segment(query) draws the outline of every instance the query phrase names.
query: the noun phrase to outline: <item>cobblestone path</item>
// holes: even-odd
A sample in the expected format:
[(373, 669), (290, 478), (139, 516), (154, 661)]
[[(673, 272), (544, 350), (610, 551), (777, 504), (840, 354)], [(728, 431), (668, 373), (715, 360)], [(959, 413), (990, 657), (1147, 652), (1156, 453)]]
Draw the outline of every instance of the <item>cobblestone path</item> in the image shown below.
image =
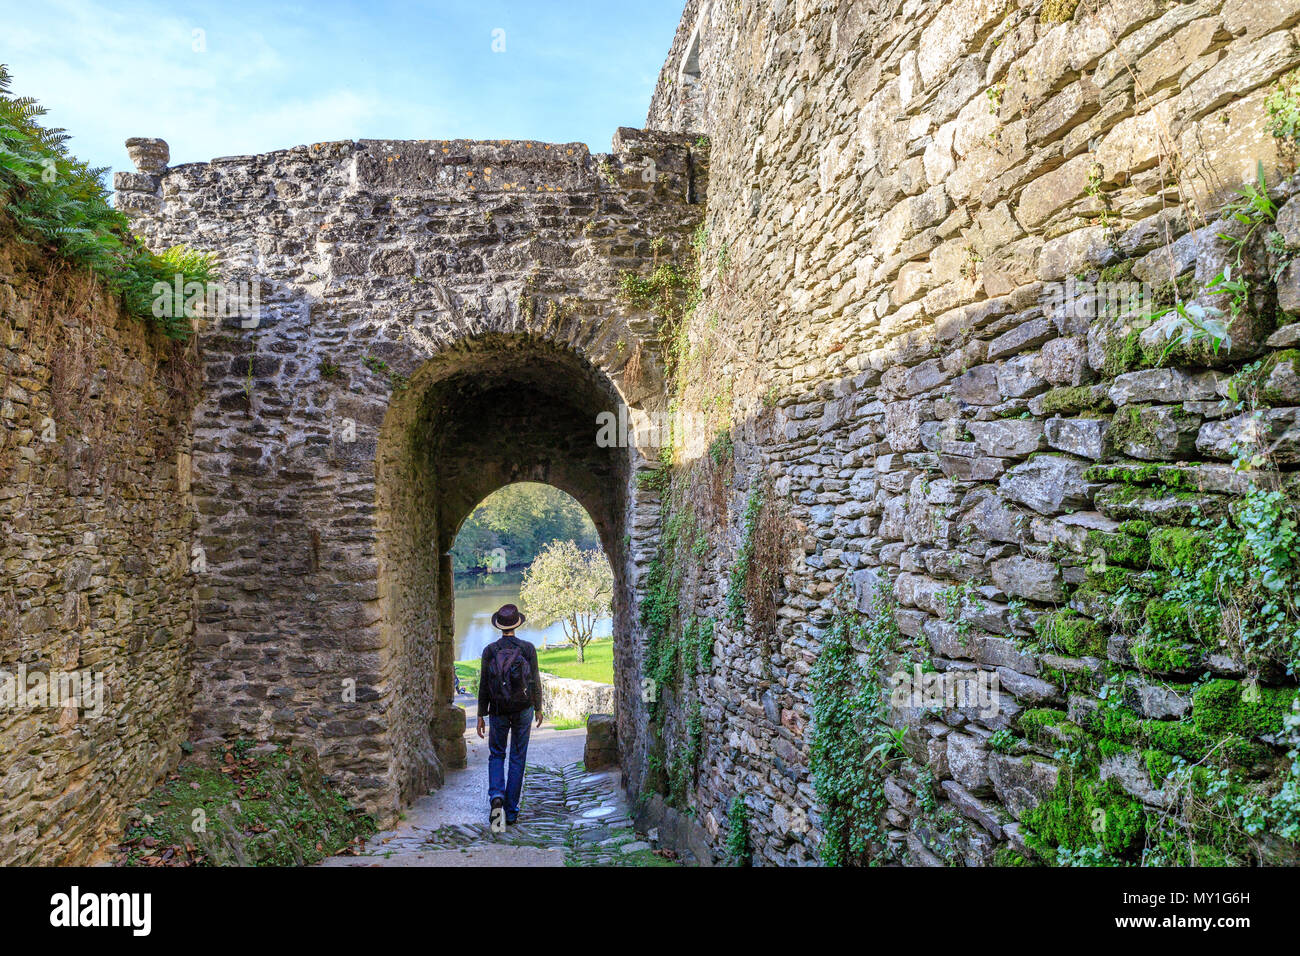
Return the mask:
[[(452, 824), (406, 839), (405, 848), (473, 850), (493, 846), (507, 846), (563, 849), (566, 865), (664, 865), (670, 862), (653, 854), (649, 844), (637, 838), (625, 800), (619, 789), (617, 772), (587, 774), (578, 763), (562, 768), (530, 767), (518, 823), (494, 834), (486, 820), (479, 824)], [(380, 853), (392, 848), (393, 842), (381, 845)]]
[(397, 826), (374, 836), (357, 855), (332, 857), (323, 866), (662, 866), (676, 863), (659, 855), (634, 832), (627, 798), (619, 785), (618, 769), (589, 773), (573, 758), (581, 755), (582, 735), (538, 729), (533, 747), (541, 759), (529, 764), (518, 823), (494, 834), (487, 820), (485, 746), (469, 734), (469, 767), (449, 772), (445, 786), (410, 806)]

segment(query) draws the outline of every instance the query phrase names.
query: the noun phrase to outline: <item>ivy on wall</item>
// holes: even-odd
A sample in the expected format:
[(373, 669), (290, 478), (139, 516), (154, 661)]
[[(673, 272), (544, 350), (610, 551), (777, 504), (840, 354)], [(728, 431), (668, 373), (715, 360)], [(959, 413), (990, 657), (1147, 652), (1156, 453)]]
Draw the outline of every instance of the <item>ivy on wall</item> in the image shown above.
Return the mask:
[(882, 679), (886, 671), (886, 656), (895, 649), (899, 634), (894, 616), (895, 602), (891, 585), (883, 579), (873, 596), (871, 615), (862, 615), (852, 606), (851, 595), (843, 586), (837, 594), (836, 611), (825, 633), (810, 678), (814, 698), (811, 730), (810, 767), (822, 820), (821, 860), (828, 865), (866, 865), (881, 860), (887, 846), (882, 819), (885, 808), (884, 785), (894, 740), (889, 731)]

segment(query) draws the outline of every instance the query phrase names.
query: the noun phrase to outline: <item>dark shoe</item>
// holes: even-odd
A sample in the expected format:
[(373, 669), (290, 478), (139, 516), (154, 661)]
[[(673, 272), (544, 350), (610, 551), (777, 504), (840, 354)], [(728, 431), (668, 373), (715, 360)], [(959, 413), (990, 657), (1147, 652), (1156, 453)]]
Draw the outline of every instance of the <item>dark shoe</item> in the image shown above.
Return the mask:
[(506, 823), (509, 827), (517, 824), (517, 818), (506, 818)]
[(504, 807), (502, 798), (492, 798), (489, 818), (491, 831), (495, 833), (499, 833), (503, 831), (506, 824)]

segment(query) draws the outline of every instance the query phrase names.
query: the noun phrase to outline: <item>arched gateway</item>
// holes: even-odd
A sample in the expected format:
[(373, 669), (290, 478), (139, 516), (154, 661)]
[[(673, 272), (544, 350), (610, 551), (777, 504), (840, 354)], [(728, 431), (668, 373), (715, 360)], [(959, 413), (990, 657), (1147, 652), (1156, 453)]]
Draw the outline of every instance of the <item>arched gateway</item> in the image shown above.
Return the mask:
[(619, 734), (631, 785), (636, 787), (646, 722), (634, 684), (640, 668), (635, 596), (658, 520), (658, 505), (633, 479), (647, 461), (638, 449), (596, 443), (600, 412), (624, 413), (633, 423), (664, 410), (655, 318), (618, 300), (621, 275), (649, 269), (656, 256), (683, 256), (703, 210), (702, 165), (689, 138), (622, 129), (609, 156), (593, 157), (582, 144), (444, 141), (332, 143), (168, 168), (161, 141), (132, 141), (140, 173), (118, 176), (118, 202), (155, 249), (181, 243), (218, 254), (223, 280), (252, 280), (261, 302), (257, 316), (229, 319), (200, 333), (205, 380), (195, 416), (194, 469), (197, 581), (195, 742), (245, 737), (308, 743), (356, 799), (384, 817), (440, 781), (442, 769), (463, 759), (463, 714), (451, 705), (453, 630), (450, 548), (462, 520), (483, 497), (513, 480), (544, 480), (575, 496), (593, 516), (614, 569)]

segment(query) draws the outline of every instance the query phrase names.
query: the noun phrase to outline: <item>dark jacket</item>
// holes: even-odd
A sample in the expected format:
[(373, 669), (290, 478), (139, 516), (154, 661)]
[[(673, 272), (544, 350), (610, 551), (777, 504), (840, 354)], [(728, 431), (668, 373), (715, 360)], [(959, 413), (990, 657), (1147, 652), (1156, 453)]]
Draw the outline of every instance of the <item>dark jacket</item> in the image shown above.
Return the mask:
[(504, 633), (498, 640), (488, 645), (482, 653), (478, 699), (478, 715), (484, 716), (494, 713), (487, 691), (487, 678), (490, 663), (497, 653), (508, 647), (518, 647), (529, 668), (529, 692), (536, 715), (542, 714), (542, 697), (536, 648), (532, 643)]

